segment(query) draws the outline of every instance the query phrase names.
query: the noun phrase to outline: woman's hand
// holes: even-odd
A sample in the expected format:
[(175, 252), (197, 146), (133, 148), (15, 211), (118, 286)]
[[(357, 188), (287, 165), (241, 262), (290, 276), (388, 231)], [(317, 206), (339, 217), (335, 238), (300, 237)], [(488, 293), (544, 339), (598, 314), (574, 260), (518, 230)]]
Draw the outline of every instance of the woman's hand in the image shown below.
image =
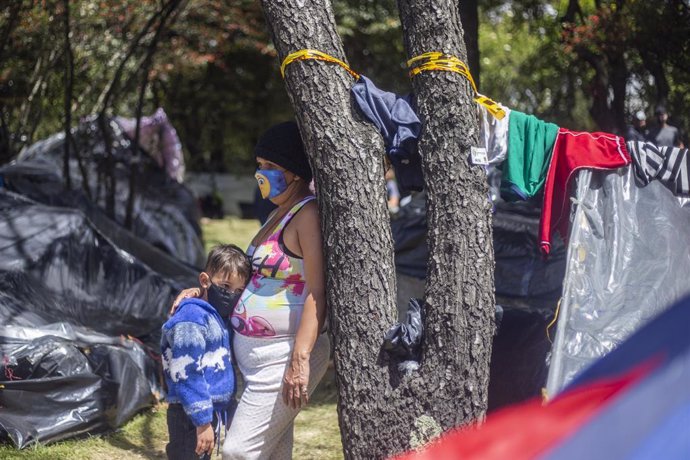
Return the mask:
[(170, 316), (172, 316), (181, 302), (187, 298), (197, 298), (201, 297), (201, 288), (190, 288), (182, 291), (177, 297), (173, 303), (169, 313)]
[(292, 408), (300, 409), (308, 403), (309, 396), (308, 392), (309, 374), (310, 370), (309, 357), (309, 353), (298, 353), (294, 352), (285, 374), (283, 381), (283, 400), (285, 404)]

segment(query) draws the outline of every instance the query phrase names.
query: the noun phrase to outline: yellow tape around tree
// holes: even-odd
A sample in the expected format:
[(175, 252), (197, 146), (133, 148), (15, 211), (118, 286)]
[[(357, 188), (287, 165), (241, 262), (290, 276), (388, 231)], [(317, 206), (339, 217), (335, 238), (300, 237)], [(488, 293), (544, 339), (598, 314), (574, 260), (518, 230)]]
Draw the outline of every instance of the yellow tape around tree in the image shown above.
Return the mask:
[(357, 80), (360, 76), (349, 67), (346, 63), (341, 60), (320, 51), (311, 49), (302, 49), (288, 55), (283, 61), (280, 68), (282, 77), (285, 78), (285, 70), (288, 65), (296, 61), (311, 60), (319, 60), (334, 63), (339, 65), (347, 71), (352, 76)]
[(505, 112), (498, 103), (478, 92), (475, 82), (466, 64), (458, 58), (454, 56), (439, 52), (429, 52), (412, 58), (407, 61), (407, 65), (410, 69), (409, 74), (411, 78), (425, 71), (449, 71), (461, 74), (470, 82), (475, 95), (475, 101), (479, 104), (486, 108), (486, 110), (499, 120), (505, 117)]

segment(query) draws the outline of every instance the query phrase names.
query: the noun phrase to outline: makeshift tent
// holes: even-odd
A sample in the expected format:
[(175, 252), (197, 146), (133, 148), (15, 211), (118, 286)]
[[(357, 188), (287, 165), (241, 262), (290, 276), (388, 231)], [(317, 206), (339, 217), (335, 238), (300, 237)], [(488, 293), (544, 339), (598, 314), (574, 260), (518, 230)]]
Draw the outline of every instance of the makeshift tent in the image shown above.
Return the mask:
[[(158, 260), (157, 267), (174, 275), (175, 279), (162, 275), (138, 259), (136, 253), (124, 251), (102, 233), (80, 210), (44, 205), (0, 188), (0, 378), (0, 437), (22, 448), (34, 441), (46, 442), (118, 426), (141, 409), (151, 404), (159, 391), (157, 357), (160, 326), (175, 295), (182, 287), (194, 284), (196, 272), (171, 258)], [(134, 249), (142, 249), (149, 257), (156, 251), (126, 232), (112, 231), (114, 235)]]
[(144, 347), (132, 339), (102, 336), (92, 332), (78, 333), (67, 323), (58, 323), (43, 328), (0, 326), (0, 352), (4, 358), (1, 368), (3, 373), (0, 377), (0, 406), (0, 442), (9, 441), (20, 449), (38, 441), (46, 443), (86, 433), (94, 433), (120, 426), (141, 410), (153, 404), (161, 390), (159, 385), (157, 364)]
[[(107, 177), (111, 168), (115, 178), (113, 202), (115, 222), (124, 226), (130, 186), (130, 171), (135, 166), (132, 143), (122, 132), (118, 124), (112, 121), (107, 124), (108, 135), (111, 139), (112, 156), (108, 155), (99, 125), (94, 118), (82, 122), (73, 132), (76, 149), (72, 149), (70, 168), (73, 189), (67, 192), (63, 176), (64, 133), (56, 134), (31, 146), (22, 152), (17, 162), (3, 168), (0, 172), (6, 187), (42, 203), (53, 205), (84, 208), (83, 201), (90, 201), (103, 210), (108, 209)], [(140, 238), (181, 260), (195, 266), (203, 265), (205, 256), (200, 236), (199, 213), (197, 203), (191, 192), (185, 186), (170, 178), (149, 155), (141, 155), (138, 166), (141, 171), (136, 182), (132, 232)], [(75, 150), (79, 153), (88, 180), (90, 199), (86, 198), (81, 171)]]
[[(496, 205), (493, 221), (496, 302), (500, 309), (500, 323), (493, 342), (489, 392), (489, 409), (493, 410), (508, 404), (518, 402), (539, 394), (546, 381), (547, 371), (546, 361), (551, 345), (546, 332), (547, 326), (553, 316), (560, 296), (565, 267), (565, 248), (560, 240), (555, 240), (551, 257), (546, 260), (539, 254), (538, 244), (539, 210), (528, 203), (500, 203)], [(409, 203), (402, 207), (391, 223), (394, 242), (396, 271), (410, 277), (425, 278), (428, 253), (426, 242), (426, 219), (425, 196), (421, 193), (414, 196)], [(424, 292), (417, 292), (415, 296), (422, 297)]]
[(690, 297), (686, 297), (644, 326), (608, 355), (598, 360), (557, 397), (544, 406), (539, 398), (488, 415), (486, 423), (476, 429), (458, 430), (449, 433), (419, 451), (399, 456), (397, 460), (454, 460), (460, 458), (468, 460), (529, 459), (690, 459), (690, 438), (687, 433), (690, 420), (690, 334)]
[(66, 191), (62, 180), (55, 172), (55, 167), (43, 162), (26, 161), (0, 167), (0, 178), (6, 190), (15, 192), (46, 205), (79, 209), (95, 228), (121, 249), (137, 255), (138, 259), (160, 274), (173, 278), (189, 279), (190, 273), (196, 272), (195, 268), (160, 248), (175, 247), (181, 239), (175, 237), (183, 235), (174, 231), (163, 233), (161, 228), (148, 227), (150, 232), (146, 240), (125, 229), (107, 217), (104, 211), (88, 199), (81, 189)]
[(138, 337), (144, 337), (157, 331), (174, 296), (185, 283), (188, 287), (195, 282), (194, 272), (190, 270), (184, 284), (165, 278), (137, 260), (135, 255), (124, 252), (100, 233), (79, 210), (41, 205), (0, 189), (0, 301), (3, 307), (0, 311), (1, 325), (37, 326), (33, 320), (18, 322), (26, 314), (37, 314), (51, 322), (64, 321), (91, 328), (102, 333), (112, 335), (128, 334)]
[(643, 188), (636, 185), (633, 167), (625, 167), (613, 172), (585, 170), (579, 173), (574, 202), (576, 207), (572, 220), (563, 292), (547, 387), (548, 395), (554, 395), (574, 378), (585, 367), (612, 350), (653, 317), (690, 291), (690, 198), (675, 197), (660, 181), (653, 181)]
[[(182, 152), (182, 147), (176, 131), (162, 108), (158, 108), (153, 115), (141, 117), (139, 127), (139, 143), (151, 156), (161, 168), (165, 170), (169, 177), (180, 183), (184, 181), (185, 167), (184, 158)], [(136, 118), (115, 117), (115, 121), (121, 126), (125, 134), (133, 141), (136, 137)]]

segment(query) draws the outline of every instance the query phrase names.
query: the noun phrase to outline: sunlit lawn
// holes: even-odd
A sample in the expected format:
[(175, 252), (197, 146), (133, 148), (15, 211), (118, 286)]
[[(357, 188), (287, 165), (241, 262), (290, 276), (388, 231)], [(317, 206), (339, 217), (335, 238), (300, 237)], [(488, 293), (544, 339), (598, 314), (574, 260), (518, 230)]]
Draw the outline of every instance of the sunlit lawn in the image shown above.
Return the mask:
[[(166, 405), (162, 404), (157, 407), (146, 411), (136, 417), (115, 433), (75, 440), (69, 440), (45, 446), (30, 447), (23, 450), (17, 450), (8, 446), (0, 446), (0, 459), (59, 460), (119, 460), (142, 459), (165, 459), (165, 446), (167, 442)], [(333, 370), (331, 368), (317, 389), (310, 404), (298, 416), (296, 421), (294, 455), (294, 459), (320, 460), (342, 459), (341, 444), (337, 420), (335, 400), (336, 396)], [(220, 455), (214, 455), (213, 459), (220, 459)]]
[[(97, 460), (164, 459), (167, 440), (166, 415), (166, 405), (162, 404), (157, 407), (146, 411), (136, 417), (116, 432), (100, 436), (92, 436), (77, 440), (69, 440), (45, 446), (31, 447), (20, 451), (8, 446), (0, 446), (0, 459), (63, 460)], [(341, 445), (336, 412), (336, 393), (332, 366), (316, 391), (309, 406), (302, 411), (296, 419), (294, 459), (322, 460), (342, 459)], [(204, 220), (202, 224), (207, 248), (219, 243), (233, 243), (242, 248), (246, 248), (259, 227), (258, 222), (233, 218), (227, 218), (222, 220)]]
[(204, 242), (207, 250), (220, 243), (233, 243), (245, 251), (260, 226), (258, 220), (246, 220), (232, 217), (228, 217), (220, 220), (202, 218), (202, 226), (204, 238)]

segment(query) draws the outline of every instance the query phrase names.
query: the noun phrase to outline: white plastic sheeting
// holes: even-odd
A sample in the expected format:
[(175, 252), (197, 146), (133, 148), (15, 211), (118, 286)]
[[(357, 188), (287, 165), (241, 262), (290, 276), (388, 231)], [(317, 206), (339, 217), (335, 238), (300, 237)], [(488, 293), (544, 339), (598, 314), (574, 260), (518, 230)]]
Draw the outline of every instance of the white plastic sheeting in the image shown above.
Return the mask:
[(636, 185), (634, 173), (630, 166), (613, 171), (598, 171), (584, 170), (578, 175), (576, 198), (574, 203), (565, 277), (556, 338), (553, 346), (547, 386), (548, 395), (555, 395), (582, 370), (597, 359), (609, 352), (645, 323), (690, 291), (690, 199), (675, 196), (657, 180), (643, 188)]

